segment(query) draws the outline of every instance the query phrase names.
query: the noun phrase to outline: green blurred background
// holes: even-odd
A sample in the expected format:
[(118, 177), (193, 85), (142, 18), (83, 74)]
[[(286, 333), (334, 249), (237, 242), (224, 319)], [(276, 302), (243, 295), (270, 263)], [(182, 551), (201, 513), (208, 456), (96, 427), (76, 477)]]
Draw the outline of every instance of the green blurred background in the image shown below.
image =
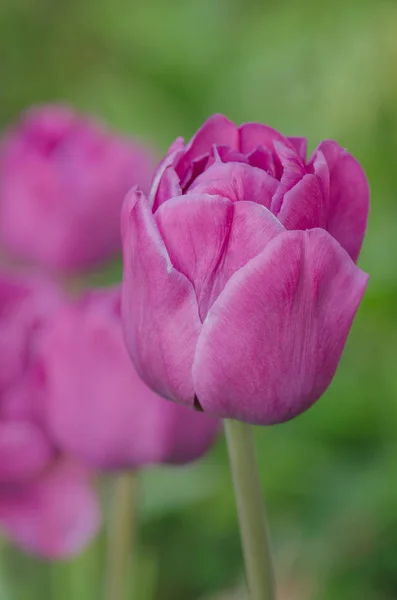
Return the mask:
[[(371, 275), (369, 288), (358, 315), (335, 380), (323, 399), (309, 412), (286, 425), (256, 431), (262, 479), (270, 517), (280, 589), (279, 600), (391, 600), (397, 597), (397, 240), (397, 3), (377, 0), (335, 0), (331, 3), (287, 0), (272, 3), (242, 0), (4, 0), (0, 6), (0, 125), (4, 127), (31, 103), (64, 100), (84, 111), (100, 116), (118, 129), (150, 141), (162, 152), (178, 134), (188, 138), (209, 114), (220, 111), (238, 122), (256, 120), (267, 122), (286, 134), (307, 135), (312, 149), (321, 138), (334, 137), (362, 162), (370, 180), (372, 203), (368, 233), (359, 265)], [(138, 600), (239, 600), (244, 598), (242, 564), (235, 510), (224, 445), (222, 440), (205, 460), (189, 469), (146, 472), (142, 482), (141, 528), (131, 571), (129, 597)], [(2, 544), (0, 566), (0, 600), (97, 600), (101, 595), (104, 566), (104, 534), (83, 555), (68, 563), (47, 564)], [(96, 280), (116, 280), (120, 271), (118, 265)]]

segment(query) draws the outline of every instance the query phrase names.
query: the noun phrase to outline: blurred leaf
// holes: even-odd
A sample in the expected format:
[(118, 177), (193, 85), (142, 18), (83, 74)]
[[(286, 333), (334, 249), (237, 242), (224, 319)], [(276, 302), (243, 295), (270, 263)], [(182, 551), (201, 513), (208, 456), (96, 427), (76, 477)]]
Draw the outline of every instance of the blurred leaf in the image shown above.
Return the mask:
[(192, 466), (182, 467), (164, 467), (147, 470), (141, 473), (142, 497), (141, 517), (145, 520), (161, 517), (168, 513), (182, 509), (192, 504), (199, 503), (214, 495), (219, 486), (219, 478), (222, 473), (220, 467), (204, 462), (200, 462)]

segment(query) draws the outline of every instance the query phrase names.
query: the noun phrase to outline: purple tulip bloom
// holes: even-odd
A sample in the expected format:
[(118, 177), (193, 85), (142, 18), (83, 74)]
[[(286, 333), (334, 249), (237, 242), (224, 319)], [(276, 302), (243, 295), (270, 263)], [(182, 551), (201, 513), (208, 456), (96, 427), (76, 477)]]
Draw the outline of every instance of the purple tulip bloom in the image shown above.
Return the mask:
[(47, 329), (43, 341), (40, 362), (45, 384), (46, 410), (49, 428), (59, 447), (69, 454), (98, 469), (138, 468), (159, 463), (184, 464), (199, 458), (210, 448), (220, 428), (220, 421), (179, 405), (165, 402), (148, 388), (136, 373), (127, 353), (122, 334), (120, 307), (120, 288), (88, 292), (83, 298), (62, 308)]
[(365, 233), (369, 201), (368, 185), (363, 170), (354, 158), (332, 141), (321, 142), (310, 159), (306, 160), (306, 139), (287, 138), (266, 125), (251, 123), (238, 127), (223, 116), (215, 115), (208, 120), (186, 146), (179, 137), (158, 167), (148, 200), (142, 191), (135, 189), (126, 198), (122, 214), (124, 273), (122, 309), (127, 346), (138, 373), (153, 390), (167, 398), (189, 405), (200, 406), (206, 413), (258, 424), (272, 424), (292, 418), (311, 406), (324, 392), (332, 380), (369, 277), (355, 265)]

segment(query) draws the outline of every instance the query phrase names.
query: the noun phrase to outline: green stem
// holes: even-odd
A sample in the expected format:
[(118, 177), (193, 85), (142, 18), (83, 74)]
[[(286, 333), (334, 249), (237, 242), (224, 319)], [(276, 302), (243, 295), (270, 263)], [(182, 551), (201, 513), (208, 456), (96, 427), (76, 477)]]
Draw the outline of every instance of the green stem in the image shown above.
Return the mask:
[(275, 600), (275, 586), (272, 559), (264, 504), (261, 490), (251, 426), (244, 423), (232, 420), (225, 420), (224, 423), (236, 499), (247, 580), (251, 600)]
[(107, 546), (107, 565), (106, 600), (124, 600), (132, 558), (132, 552), (137, 524), (136, 516), (138, 500), (138, 476), (136, 472), (125, 472), (117, 475), (115, 479), (111, 507)]

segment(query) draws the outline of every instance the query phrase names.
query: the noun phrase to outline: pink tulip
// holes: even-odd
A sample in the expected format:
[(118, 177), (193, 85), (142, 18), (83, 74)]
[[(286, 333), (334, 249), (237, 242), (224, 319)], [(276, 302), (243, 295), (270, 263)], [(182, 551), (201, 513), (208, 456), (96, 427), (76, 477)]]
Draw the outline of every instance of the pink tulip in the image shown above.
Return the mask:
[(95, 496), (90, 486), (88, 474), (82, 467), (62, 457), (46, 427), (42, 391), (42, 374), (38, 368), (37, 358), (47, 321), (59, 310), (62, 299), (56, 290), (46, 281), (36, 278), (17, 279), (3, 272), (0, 276), (0, 511), (0, 528), (17, 544), (30, 551), (54, 558), (75, 553), (93, 536), (98, 526), (99, 514)]
[(78, 553), (97, 532), (99, 521), (99, 506), (89, 483), (86, 470), (72, 461), (61, 461), (55, 464), (45, 473), (26, 484), (7, 486), (0, 492), (0, 522), (3, 530), (8, 537), (22, 548), (49, 558), (56, 559), (67, 557)]
[(156, 463), (171, 463), (182, 464), (197, 459), (208, 450), (219, 430), (219, 422), (185, 407), (167, 403), (147, 388), (136, 373), (129, 359), (122, 336), (120, 308), (120, 288), (88, 293), (83, 299), (63, 308), (48, 329), (42, 347), (41, 366), (45, 382), (46, 405), (49, 428), (61, 449), (95, 467), (104, 469), (125, 468), (135, 468)]
[(4, 135), (0, 155), (0, 238), (5, 250), (12, 256), (22, 261), (70, 273), (95, 266), (102, 261), (113, 258), (121, 249), (120, 232), (120, 211), (123, 198), (132, 185), (137, 184), (145, 190), (149, 185), (154, 168), (153, 158), (145, 148), (119, 136), (100, 125), (75, 113), (69, 108), (55, 105), (36, 108), (27, 111), (16, 125)]
[(305, 157), (306, 141), (302, 138), (286, 138), (266, 125), (248, 124), (237, 127), (222, 116), (216, 115), (208, 120), (186, 146), (181, 139), (176, 140), (155, 174), (149, 199), (136, 188), (125, 199), (122, 216), (124, 275), (122, 308), (126, 342), (135, 367), (142, 378), (157, 393), (184, 404), (200, 406), (206, 413), (259, 424), (272, 424), (292, 418), (311, 406), (326, 390), (334, 375), (368, 278), (355, 264), (364, 236), (368, 210), (368, 187), (364, 173), (354, 158), (332, 141), (322, 142), (307, 162)]

